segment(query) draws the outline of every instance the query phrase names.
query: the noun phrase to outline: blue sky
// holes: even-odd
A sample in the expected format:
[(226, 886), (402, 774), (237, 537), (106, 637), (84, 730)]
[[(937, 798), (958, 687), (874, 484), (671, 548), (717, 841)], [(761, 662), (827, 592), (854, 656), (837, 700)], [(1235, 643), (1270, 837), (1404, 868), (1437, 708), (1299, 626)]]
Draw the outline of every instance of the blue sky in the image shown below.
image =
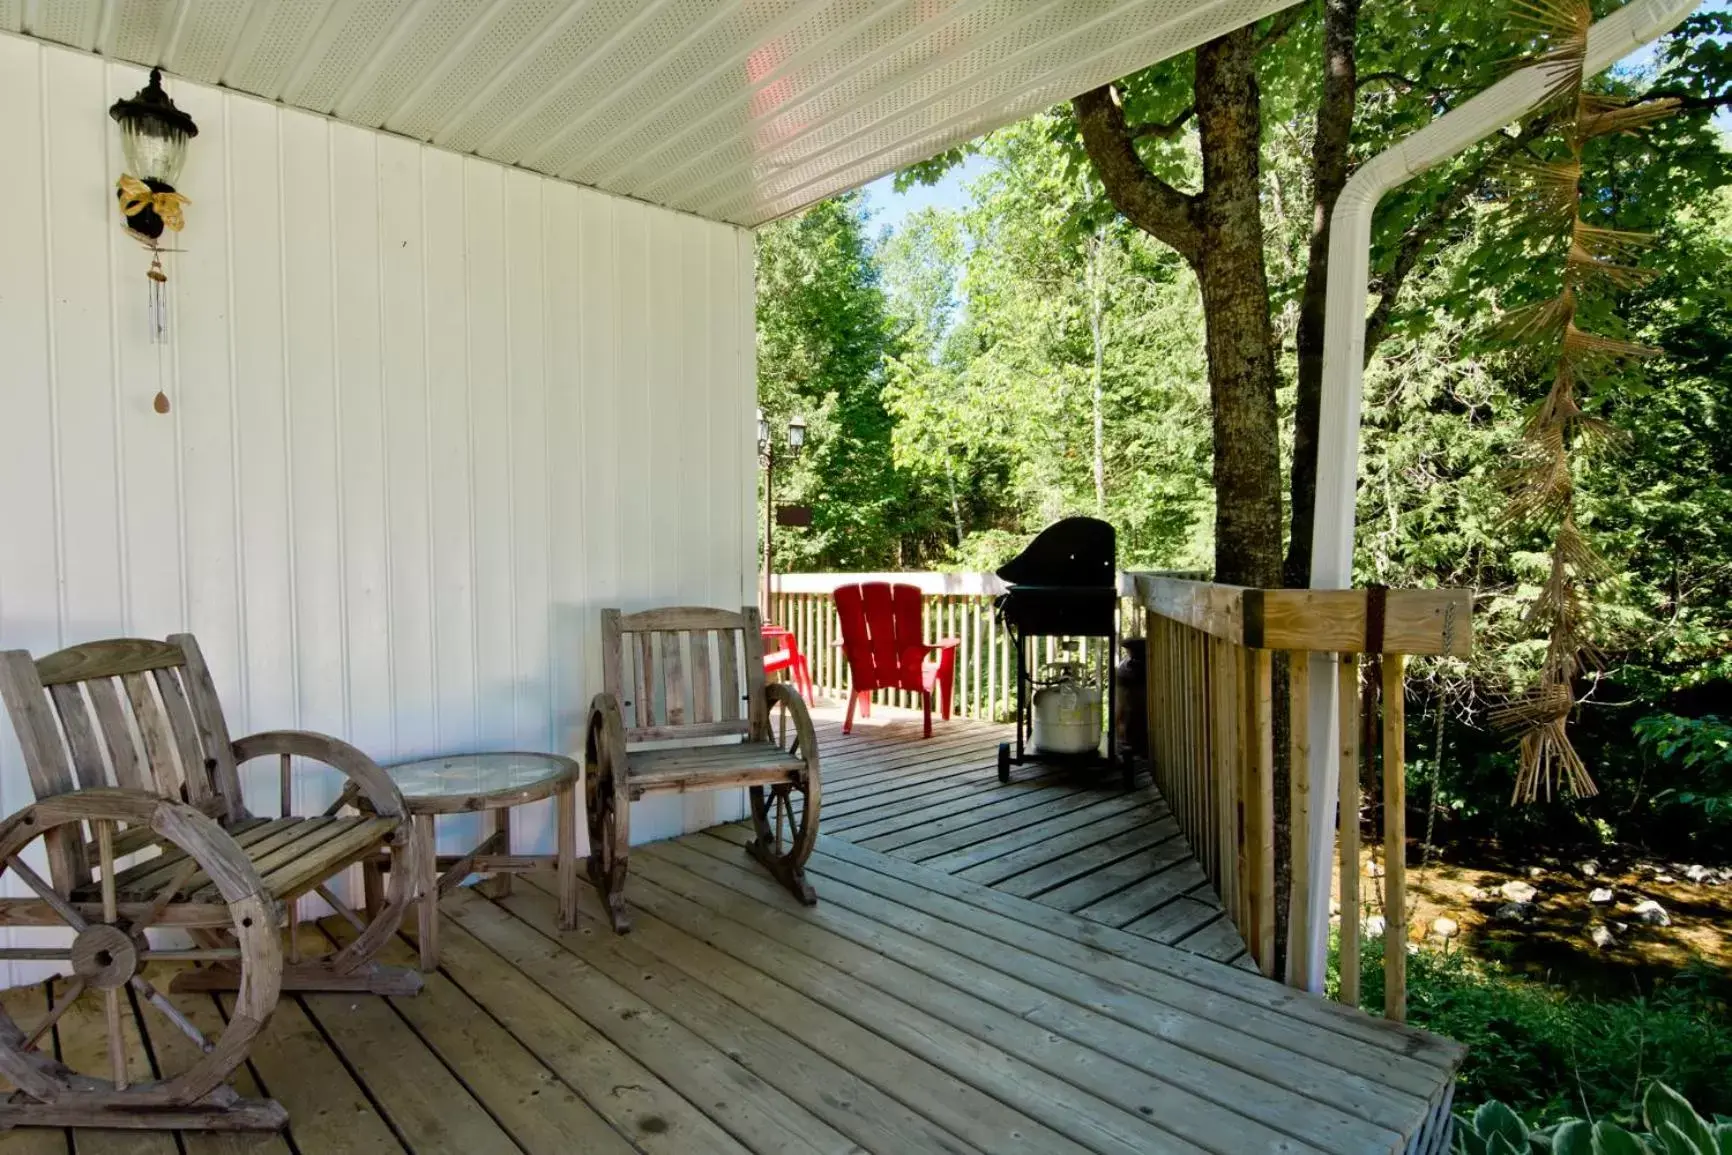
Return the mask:
[(989, 162), (976, 154), (967, 158), (964, 163), (952, 169), (935, 185), (915, 185), (902, 194), (894, 190), (894, 175), (888, 175), (866, 185), (863, 190), (867, 206), (872, 212), (871, 235), (875, 235), (884, 227), (900, 228), (903, 219), (912, 212), (928, 206), (957, 209), (968, 206), (969, 197), (964, 186), (987, 168)]

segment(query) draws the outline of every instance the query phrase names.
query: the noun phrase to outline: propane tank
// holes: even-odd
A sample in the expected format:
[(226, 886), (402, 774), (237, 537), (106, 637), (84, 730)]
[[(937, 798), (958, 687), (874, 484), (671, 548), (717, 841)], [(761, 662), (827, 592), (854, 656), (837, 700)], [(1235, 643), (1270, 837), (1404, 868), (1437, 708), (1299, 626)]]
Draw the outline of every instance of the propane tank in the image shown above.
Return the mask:
[(1071, 662), (1060, 662), (1051, 667), (1056, 675), (1053, 680), (1035, 691), (1032, 706), (1032, 741), (1036, 752), (1050, 754), (1078, 754), (1097, 750), (1102, 732), (1102, 695), (1099, 688), (1087, 685), (1081, 680), (1079, 664)]

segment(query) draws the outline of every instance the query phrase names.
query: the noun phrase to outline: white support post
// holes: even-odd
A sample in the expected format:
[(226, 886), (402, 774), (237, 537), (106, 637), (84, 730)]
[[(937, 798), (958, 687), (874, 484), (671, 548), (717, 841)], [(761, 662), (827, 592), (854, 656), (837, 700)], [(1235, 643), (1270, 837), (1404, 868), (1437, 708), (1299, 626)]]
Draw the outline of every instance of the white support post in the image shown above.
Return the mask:
[[(1335, 206), (1331, 225), (1315, 517), (1312, 542), (1312, 589), (1351, 587), (1372, 215), (1389, 189), (1456, 155), (1540, 106), (1546, 96), (1547, 78), (1538, 68), (1523, 68), (1369, 160), (1350, 177)], [(1325, 973), (1329, 895), (1336, 823), (1330, 820), (1338, 794), (1337, 753), (1339, 742), (1334, 655), (1313, 655), (1310, 661), (1311, 790), (1314, 806), (1308, 852), (1312, 879), (1319, 880), (1312, 893), (1306, 934), (1295, 937), (1310, 949), (1309, 989), (1320, 994)], [(1699, 0), (1634, 0), (1589, 28), (1586, 71), (1596, 73), (1676, 26), (1697, 7)]]

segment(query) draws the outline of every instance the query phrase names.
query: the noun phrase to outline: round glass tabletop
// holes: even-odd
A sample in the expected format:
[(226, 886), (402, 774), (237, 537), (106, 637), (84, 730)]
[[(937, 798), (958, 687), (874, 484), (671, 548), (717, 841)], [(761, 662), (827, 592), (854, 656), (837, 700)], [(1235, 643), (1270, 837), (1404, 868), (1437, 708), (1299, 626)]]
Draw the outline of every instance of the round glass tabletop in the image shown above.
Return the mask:
[(575, 760), (551, 754), (516, 752), (492, 752), (441, 756), (384, 767), (413, 810), (477, 809), (500, 805), (511, 805), (547, 796), (578, 775), (579, 767)]

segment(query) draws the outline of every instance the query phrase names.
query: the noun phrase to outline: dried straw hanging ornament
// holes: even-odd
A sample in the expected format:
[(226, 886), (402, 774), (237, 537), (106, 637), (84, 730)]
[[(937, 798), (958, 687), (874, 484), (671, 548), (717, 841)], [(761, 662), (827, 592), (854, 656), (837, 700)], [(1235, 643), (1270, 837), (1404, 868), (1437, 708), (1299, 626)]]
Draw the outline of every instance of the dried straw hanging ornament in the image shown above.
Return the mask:
[[(147, 273), (149, 329), (153, 343), (165, 342), (167, 328), (166, 275), (161, 258), (163, 232), (179, 233), (184, 227), (184, 206), (191, 202), (174, 188), (185, 160), (187, 142), (199, 132), (191, 117), (177, 107), (162, 88), (160, 70), (152, 69), (148, 85), (130, 98), (118, 101), (110, 109), (110, 116), (120, 125), (122, 146), (128, 170), (117, 182), (117, 195), (127, 232), (152, 253)], [(157, 410), (166, 411), (166, 397), (158, 393)]]
[(1646, 235), (1593, 225), (1582, 217), (1583, 152), (1591, 138), (1641, 129), (1675, 110), (1676, 101), (1656, 100), (1633, 104), (1585, 90), (1587, 36), (1593, 18), (1586, 0), (1515, 0), (1516, 17), (1542, 44), (1523, 64), (1541, 70), (1549, 82), (1548, 103), (1565, 154), (1555, 159), (1521, 158), (1507, 167), (1513, 203), (1541, 225), (1567, 236), (1558, 296), (1512, 313), (1505, 320), (1505, 332), (1517, 344), (1557, 349), (1549, 392), (1524, 425), (1522, 455), (1510, 483), (1509, 523), (1516, 528), (1545, 528), (1551, 536), (1549, 571), (1525, 619), (1533, 633), (1547, 637), (1546, 652), (1536, 685), (1493, 716), (1499, 725), (1521, 732), (1518, 774), (1511, 802), (1531, 802), (1560, 795), (1591, 796), (1598, 790), (1568, 736), (1567, 724), (1575, 705), (1575, 679), (1600, 659), (1590, 635), (1591, 592), (1608, 568), (1577, 526), (1571, 453), (1616, 431), (1581, 408), (1578, 390), (1593, 375), (1622, 360), (1649, 355), (1652, 350), (1580, 329), (1576, 321), (1583, 296), (1627, 289), (1649, 274), (1628, 262), (1649, 239)]

